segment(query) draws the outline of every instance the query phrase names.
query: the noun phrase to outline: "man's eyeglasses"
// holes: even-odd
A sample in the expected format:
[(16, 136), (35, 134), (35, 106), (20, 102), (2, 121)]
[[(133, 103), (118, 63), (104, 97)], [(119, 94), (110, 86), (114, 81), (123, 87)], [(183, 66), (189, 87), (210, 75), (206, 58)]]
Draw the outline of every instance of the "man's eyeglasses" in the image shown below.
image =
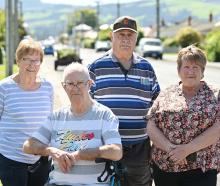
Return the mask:
[(40, 60), (34, 60), (30, 58), (22, 58), (23, 62), (28, 65), (32, 64), (38, 66), (42, 63), (41, 62)]
[(81, 85), (86, 85), (88, 81), (89, 80), (85, 81), (79, 81), (75, 83), (76, 82), (62, 82), (62, 85), (66, 87), (71, 88), (75, 87), (80, 88), (83, 86)]

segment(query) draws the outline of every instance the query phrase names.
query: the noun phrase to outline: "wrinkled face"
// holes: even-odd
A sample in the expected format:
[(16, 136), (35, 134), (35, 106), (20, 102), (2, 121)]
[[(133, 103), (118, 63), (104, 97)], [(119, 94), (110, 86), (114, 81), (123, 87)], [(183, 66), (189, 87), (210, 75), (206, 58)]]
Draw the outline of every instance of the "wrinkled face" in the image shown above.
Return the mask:
[(178, 72), (180, 78), (182, 82), (183, 86), (191, 87), (195, 87), (199, 85), (200, 81), (203, 77), (203, 73), (201, 68), (196, 62), (192, 61), (183, 61), (181, 66)]
[(112, 45), (113, 51), (119, 54), (119, 55), (123, 54), (127, 54), (130, 53), (131, 55), (135, 48), (137, 39), (137, 33), (134, 32), (130, 30), (121, 30), (114, 33), (112, 33)]
[(29, 75), (36, 75), (38, 72), (40, 68), (41, 63), (41, 59), (40, 54), (36, 53), (32, 53), (34, 54), (29, 54), (25, 55), (20, 59), (17, 61), (17, 64), (19, 68), (19, 73), (21, 73)]
[(71, 102), (71, 103), (76, 102), (77, 102), (88, 97), (90, 85), (90, 79), (89, 81), (87, 77), (86, 79), (86, 76), (79, 72), (72, 72), (65, 77), (64, 82), (62, 82), (62, 85), (68, 96)]

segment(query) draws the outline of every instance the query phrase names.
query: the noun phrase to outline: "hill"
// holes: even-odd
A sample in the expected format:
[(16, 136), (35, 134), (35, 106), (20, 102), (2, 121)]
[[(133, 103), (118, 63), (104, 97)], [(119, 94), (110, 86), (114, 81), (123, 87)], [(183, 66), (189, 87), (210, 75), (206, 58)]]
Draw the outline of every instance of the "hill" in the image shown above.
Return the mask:
[[(50, 4), (44, 4), (39, 0), (23, 0), (23, 13), (25, 22), (28, 24), (28, 28), (31, 33), (39, 38), (44, 38), (47, 36), (51, 35), (55, 36), (65, 31), (68, 19), (68, 14), (76, 9), (81, 9), (86, 7), (73, 6)], [(165, 22), (167, 24), (171, 24), (184, 21), (191, 15), (193, 19), (197, 20), (206, 21), (208, 20), (208, 15), (212, 12), (214, 17), (214, 21), (220, 20), (220, 1), (218, 0), (160, 0), (160, 13), (161, 17)], [(156, 21), (156, 13), (155, 0), (140, 0), (139, 2), (129, 3), (121, 5), (120, 11), (120, 15), (129, 15), (134, 17), (137, 19), (140, 26), (154, 26)], [(117, 13), (117, 8), (115, 4), (101, 5), (100, 3), (100, 23), (112, 23), (116, 17)], [(0, 8), (2, 5), (2, 0), (0, 0)], [(97, 7), (89, 7), (94, 9)]]

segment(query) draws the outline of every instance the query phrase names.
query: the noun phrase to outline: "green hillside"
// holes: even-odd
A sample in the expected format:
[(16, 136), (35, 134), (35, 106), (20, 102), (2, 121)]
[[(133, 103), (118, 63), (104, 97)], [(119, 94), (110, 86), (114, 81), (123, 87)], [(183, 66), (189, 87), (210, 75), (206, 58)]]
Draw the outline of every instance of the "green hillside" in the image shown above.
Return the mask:
[[(31, 33), (35, 35), (39, 38), (43, 38), (47, 36), (51, 35), (55, 36), (61, 33), (66, 31), (66, 27), (68, 19), (68, 14), (76, 9), (82, 8), (83, 7), (78, 7), (59, 5), (53, 5), (43, 4), (38, 2), (37, 6), (34, 10), (33, 7), (29, 6), (24, 9), (24, 20), (28, 23), (29, 27), (28, 28)], [(214, 21), (220, 20), (220, 1), (218, 0), (165, 0), (160, 0), (160, 11), (161, 19), (164, 19), (165, 22), (171, 24), (175, 22), (180, 22), (186, 20), (190, 14), (193, 19), (197, 19), (207, 21), (211, 11), (214, 17)], [(155, 0), (140, 0), (142, 1), (126, 4), (122, 4), (120, 11), (121, 15), (129, 15), (134, 17), (139, 21), (140, 26), (144, 26), (155, 25), (156, 20), (155, 9)], [(100, 5), (100, 24), (108, 23), (112, 23), (116, 17), (117, 13), (116, 4), (111, 4), (107, 5)], [(97, 7), (89, 7), (94, 9)]]

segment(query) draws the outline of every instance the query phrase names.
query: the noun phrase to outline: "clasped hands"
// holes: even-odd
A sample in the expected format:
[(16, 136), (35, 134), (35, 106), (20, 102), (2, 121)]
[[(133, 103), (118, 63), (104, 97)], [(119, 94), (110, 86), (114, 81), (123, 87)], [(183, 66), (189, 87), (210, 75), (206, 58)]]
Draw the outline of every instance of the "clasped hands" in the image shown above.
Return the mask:
[(168, 150), (166, 150), (169, 156), (169, 159), (175, 163), (176, 164), (187, 164), (187, 162), (186, 157), (191, 153), (189, 147), (185, 144), (179, 145), (175, 145), (171, 143), (169, 144), (168, 145), (166, 149)]
[(78, 151), (72, 152), (66, 152), (62, 150), (56, 148), (52, 148), (51, 151), (50, 155), (53, 159), (54, 160), (57, 162), (60, 169), (63, 173), (65, 173), (69, 172), (72, 166), (74, 166), (74, 165), (79, 158)]

